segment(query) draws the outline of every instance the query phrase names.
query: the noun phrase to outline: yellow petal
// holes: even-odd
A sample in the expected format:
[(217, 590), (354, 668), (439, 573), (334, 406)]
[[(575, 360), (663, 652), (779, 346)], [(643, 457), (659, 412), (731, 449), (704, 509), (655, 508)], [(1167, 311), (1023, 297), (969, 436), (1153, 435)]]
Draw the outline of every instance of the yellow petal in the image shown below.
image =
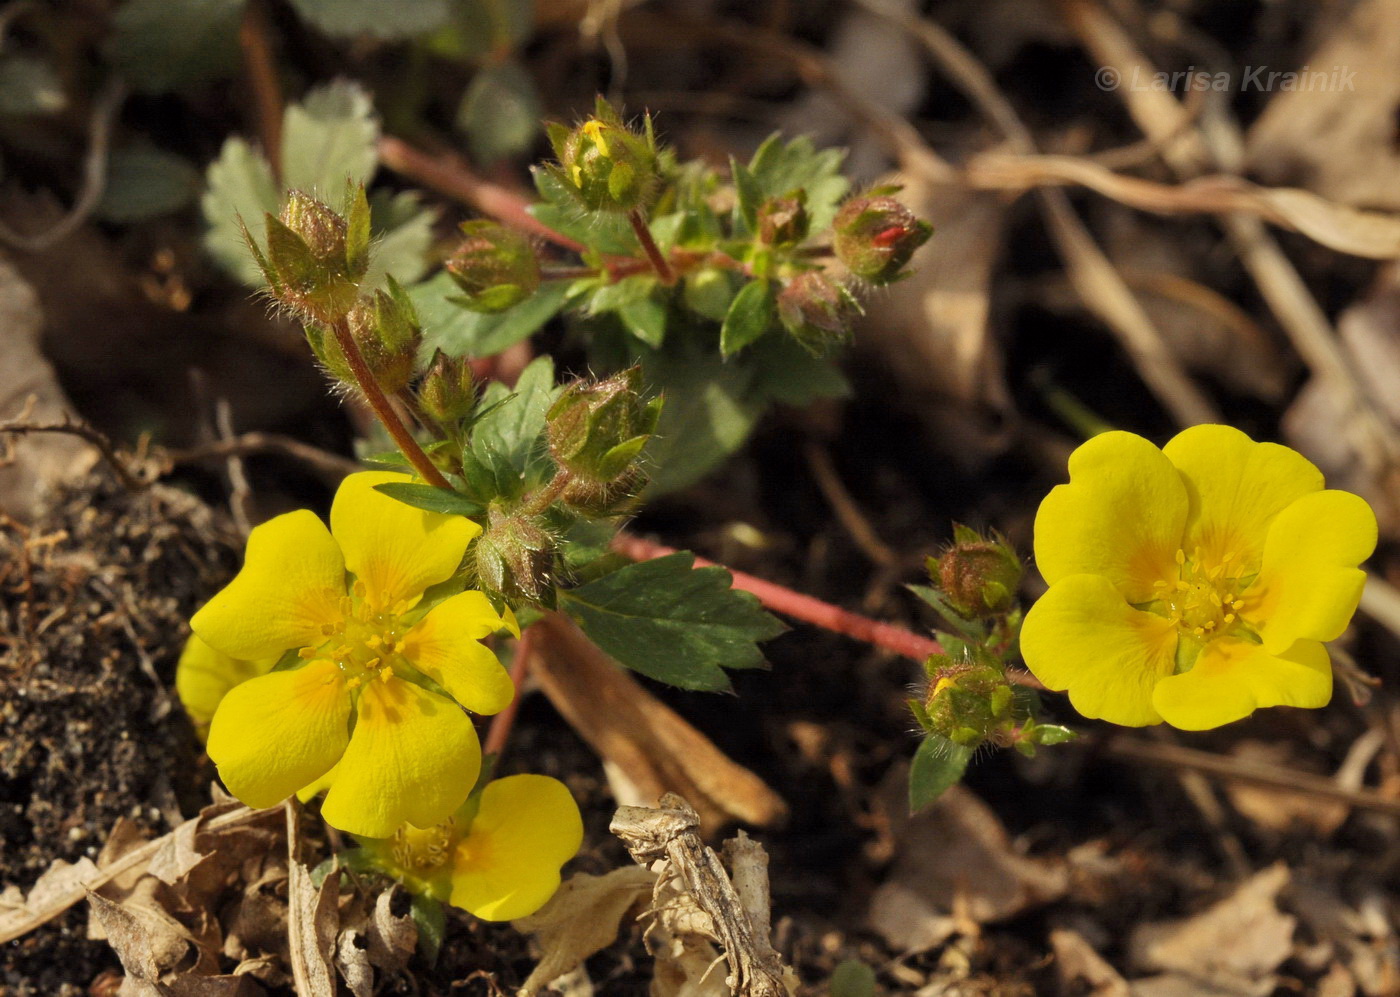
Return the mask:
[(335, 778), (338, 770), (339, 762), (323, 775), (314, 781), (298, 790), (295, 795), (300, 802), (305, 803), (328, 790)]
[(207, 752), (218, 767), (220, 778), (231, 793), (252, 808), (271, 807), (324, 774), (342, 755), (349, 739), (350, 700), (340, 669), (330, 661), (313, 661), (297, 669), (273, 672), (240, 684), (225, 695), (212, 721)]
[(1231, 577), (1251, 575), (1259, 570), (1267, 531), (1275, 516), (1299, 497), (1323, 489), (1323, 475), (1311, 462), (1290, 448), (1271, 443), (1257, 443), (1236, 428), (1220, 425), (1201, 425), (1187, 429), (1168, 442), (1162, 450), (1182, 474), (1190, 502), (1184, 547), (1190, 556), (1199, 545), (1203, 564), (1215, 566), (1228, 554)]
[(244, 566), (235, 578), (192, 617), (191, 628), (209, 645), (231, 656), (242, 659), (275, 658), (292, 648), (324, 643), (321, 626), (341, 620), (339, 603), (345, 594), (345, 564), (339, 548), (321, 520), (307, 509), (281, 515), (253, 529), (248, 540)]
[(1375, 549), (1378, 525), (1370, 506), (1358, 496), (1338, 490), (1324, 490), (1299, 498), (1276, 516), (1267, 534), (1259, 576), (1244, 594), (1244, 606), (1239, 614), (1258, 628), (1266, 650), (1277, 655), (1299, 640), (1329, 641), (1341, 635), (1356, 610), (1366, 578), (1359, 566)]
[(1079, 447), (1069, 459), (1070, 484), (1056, 486), (1040, 505), (1034, 527), (1034, 547), (1038, 568), (1051, 585), (1068, 576), (1087, 573), (1104, 576), (1135, 605), (1152, 600), (1154, 582), (1178, 576), (1175, 554), (1182, 542), (1188, 506), (1185, 487), (1180, 474), (1161, 451), (1143, 437), (1116, 430), (1096, 436)]
[(582, 842), (583, 829), (579, 810), (567, 788), (560, 781), (540, 775), (517, 775), (493, 781), (483, 790), (480, 807), (468, 831), (458, 845), (453, 865), (451, 903), (487, 920), (502, 921), (523, 917), (538, 910), (559, 888), (561, 866), (576, 854)]
[(1167, 723), (1185, 730), (1211, 729), (1249, 716), (1255, 709), (1274, 706), (1317, 708), (1327, 705), (1332, 695), (1332, 673), (1326, 647), (1315, 641), (1298, 641), (1282, 655), (1272, 655), (1259, 645), (1235, 638), (1222, 637), (1208, 643), (1190, 671), (1163, 679), (1154, 690), (1153, 703)]
[(358, 472), (345, 477), (338, 490), (331, 509), (331, 531), (344, 553), (346, 565), (368, 588), (370, 601), (383, 610), (401, 601), (417, 599), (425, 589), (452, 576), (471, 541), (482, 529), (466, 517), (428, 512), (413, 507), (374, 490), (374, 485), (415, 480), (408, 475), (391, 472)]
[(1025, 618), (1020, 640), (1023, 656), (1032, 673), (1054, 691), (1068, 691), (1071, 703), (1083, 716), (1129, 726), (1157, 724), (1162, 718), (1152, 704), (1153, 686), (1173, 672), (1177, 635), (1175, 626), (1164, 618), (1132, 608), (1106, 578), (1095, 575), (1073, 575), (1058, 581), (1033, 606)]
[(369, 681), (359, 697), (355, 730), (322, 806), (322, 816), (335, 828), (366, 837), (387, 838), (405, 821), (424, 828), (443, 821), (465, 801), (479, 775), (481, 758), (478, 740), (471, 722), (458, 705), (401, 678)]
[(175, 683), (177, 695), (201, 738), (207, 737), (207, 729), (219, 704), (229, 690), (247, 680), (269, 672), (276, 662), (275, 657), (250, 661), (231, 657), (211, 647), (193, 633), (186, 643), (177, 665)]
[(497, 713), (510, 703), (516, 693), (509, 674), (492, 652), (478, 641), (503, 626), (503, 621), (484, 594), (478, 591), (466, 591), (450, 597), (432, 609), (405, 637), (402, 653), (409, 662), (440, 685), (466, 709), (485, 715)]

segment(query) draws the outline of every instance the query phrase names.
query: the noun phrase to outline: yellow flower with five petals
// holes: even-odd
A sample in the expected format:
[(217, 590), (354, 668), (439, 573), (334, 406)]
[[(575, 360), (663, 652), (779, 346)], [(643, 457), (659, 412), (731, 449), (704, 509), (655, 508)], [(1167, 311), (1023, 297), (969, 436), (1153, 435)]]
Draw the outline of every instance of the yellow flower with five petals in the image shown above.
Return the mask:
[(426, 590), (451, 578), (480, 527), (466, 518), (418, 510), (374, 490), (376, 484), (412, 480), (393, 472), (359, 472), (344, 479), (332, 504), (329, 529), (314, 513), (303, 509), (276, 517), (251, 531), (242, 571), (191, 619), (192, 630), (209, 646), (236, 659), (275, 658), (294, 648), (304, 663), (244, 681), (223, 695), (210, 726), (207, 749), (229, 791), (252, 807), (269, 807), (335, 770), (321, 813), (333, 827), (369, 837), (387, 837), (404, 823), (429, 828), (455, 811), (467, 798), (480, 772), (480, 746), (467, 710), (486, 715), (502, 710), (515, 695), (509, 675), (481, 640), (506, 624), (481, 592), (468, 591), (449, 596), (423, 614), (419, 605)]
[(1324, 488), (1323, 476), (1308, 460), (1285, 446), (1256, 442), (1231, 426), (1205, 425), (1185, 430), (1160, 449), (1142, 437), (1122, 431), (1103, 433), (1080, 446), (1069, 459), (1070, 483), (1053, 488), (1037, 512), (1034, 541), (1037, 564), (1050, 588), (1028, 612), (1021, 634), (1021, 649), (1029, 669), (1053, 691), (1068, 691), (1072, 705), (1083, 715), (1133, 727), (1165, 722), (1184, 730), (1219, 727), (1267, 706), (1322, 707), (1332, 696), (1332, 671), (1324, 642), (1340, 637), (1358, 604), (1366, 576), (1359, 566), (1374, 550), (1378, 529), (1372, 509), (1357, 495)]
[(560, 887), (560, 867), (577, 853), (584, 833), (579, 809), (566, 787), (559, 781), (542, 775), (515, 775), (489, 782), (480, 794), (443, 822), (429, 828), (402, 827), (386, 840), (361, 840), (361, 845), (373, 864), (401, 881), (410, 891), (453, 904), (481, 918), (494, 921), (513, 920), (536, 912)]

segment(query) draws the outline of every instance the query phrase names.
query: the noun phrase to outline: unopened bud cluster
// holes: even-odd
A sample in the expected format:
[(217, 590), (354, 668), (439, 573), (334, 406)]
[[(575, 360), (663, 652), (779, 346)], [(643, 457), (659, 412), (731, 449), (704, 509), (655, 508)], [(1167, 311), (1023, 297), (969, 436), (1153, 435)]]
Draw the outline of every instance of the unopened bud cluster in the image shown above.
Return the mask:
[(952, 608), (970, 620), (1002, 614), (1013, 608), (1024, 567), (1014, 548), (995, 532), (988, 538), (962, 525), (956, 525), (954, 543), (941, 558), (929, 558), (927, 565), (932, 580)]
[(633, 367), (599, 382), (578, 381), (566, 387), (547, 413), (547, 436), (550, 452), (560, 470), (569, 479), (559, 498), (568, 506), (595, 515), (610, 515), (638, 493), (646, 478), (638, 465), (638, 458), (655, 429), (660, 414), (661, 398), (643, 398), (640, 367)]
[(989, 741), (997, 742), (1007, 740), (1014, 728), (1013, 709), (1014, 696), (1001, 663), (980, 651), (971, 651), (965, 660), (957, 661), (946, 655), (933, 655), (924, 663), (929, 685), (925, 701), (914, 710), (920, 724), (930, 733), (939, 735), (958, 745), (975, 747)]
[(546, 129), (559, 163), (546, 168), (573, 196), (581, 207), (589, 211), (624, 213), (647, 207), (658, 193), (660, 182), (656, 142), (650, 118), (645, 116), (641, 132), (629, 128), (608, 102), (600, 97), (597, 102), (594, 116), (576, 127), (551, 124)]
[(846, 202), (837, 214), (833, 223), (833, 247), (837, 256), (853, 275), (874, 284), (888, 284), (900, 278), (915, 251), (929, 239), (933, 231), (932, 226), (914, 215), (903, 203), (889, 195), (854, 198)]

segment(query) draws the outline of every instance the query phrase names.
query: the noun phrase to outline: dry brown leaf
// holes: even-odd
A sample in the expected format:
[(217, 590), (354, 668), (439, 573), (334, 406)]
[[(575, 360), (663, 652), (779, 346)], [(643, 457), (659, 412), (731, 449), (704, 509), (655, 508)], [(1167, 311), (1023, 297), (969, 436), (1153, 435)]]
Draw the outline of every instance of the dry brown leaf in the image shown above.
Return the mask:
[(160, 909), (132, 903), (115, 903), (95, 893), (88, 893), (93, 918), (101, 925), (103, 934), (117, 955), (127, 975), (120, 992), (123, 997), (163, 997), (167, 974), (172, 974), (186, 957), (195, 940), (184, 926)]
[(522, 987), (521, 995), (534, 994), (581, 964), (586, 959), (614, 942), (629, 911), (645, 902), (650, 896), (656, 880), (655, 873), (638, 866), (627, 866), (600, 876), (578, 873), (563, 883), (548, 903), (535, 914), (512, 922), (517, 930), (535, 936), (542, 953), (540, 960)]
[(336, 948), (335, 963), (338, 970), (355, 997), (372, 997), (374, 990), (374, 972), (368, 949), (368, 943), (359, 931), (352, 929), (346, 929), (341, 932)]
[[(1351, 809), (1341, 801), (1320, 799), (1314, 795), (1290, 792), (1273, 787), (1266, 787), (1239, 781), (1225, 782), (1224, 788), (1233, 806), (1241, 813), (1262, 827), (1277, 831), (1286, 831), (1298, 825), (1310, 827), (1317, 835), (1324, 838), (1336, 830), (1347, 818)], [(1270, 741), (1242, 740), (1232, 747), (1230, 754), (1237, 758), (1280, 765), (1288, 765), (1294, 752), (1287, 743)]]
[(1050, 932), (1050, 944), (1056, 960), (1056, 969), (1062, 990), (1067, 993), (1081, 993), (1089, 997), (1132, 997), (1129, 985), (1123, 978), (1093, 947), (1082, 935), (1073, 930), (1059, 929)]
[(1131, 941), (1134, 962), (1147, 970), (1166, 970), (1170, 974), (1187, 979), (1207, 994), (1213, 988), (1225, 993), (1265, 997), (1276, 988), (1275, 970), (1292, 952), (1296, 918), (1278, 911), (1276, 896), (1290, 881), (1290, 870), (1281, 863), (1261, 871), (1240, 885), (1232, 894), (1196, 916), (1180, 921), (1142, 925), (1134, 931)]
[(404, 896), (402, 888), (395, 884), (378, 895), (369, 921), (367, 935), (369, 957), (375, 966), (396, 973), (405, 968), (415, 949), (418, 941), (418, 931), (410, 912), (397, 916), (391, 911), (396, 895)]
[(1060, 897), (1068, 887), (1068, 872), (1061, 864), (1021, 856), (995, 813), (963, 785), (950, 788), (930, 809), (910, 817), (904, 797), (906, 771), (901, 767), (892, 772), (882, 792), (898, 845), (898, 858), (886, 882), (875, 891), (869, 911), (869, 923), (894, 949), (915, 952), (939, 943), (958, 929), (951, 916), (956, 914), (977, 924), (994, 923)]
[(339, 876), (326, 876), (318, 890), (311, 884), (309, 870), (298, 860), (299, 844), (298, 809), (293, 799), (286, 803), (287, 848), (288, 862), (287, 932), (290, 966), (300, 997), (335, 997), (336, 983), (331, 961), (339, 925), (337, 905)]
[(788, 813), (785, 803), (761, 779), (723, 754), (709, 739), (649, 693), (587, 639), (565, 616), (554, 612), (534, 624), (536, 654), (530, 670), (555, 707), (604, 759), (616, 765), (649, 803), (671, 791), (693, 799), (708, 832), (735, 820), (758, 826), (774, 825)]

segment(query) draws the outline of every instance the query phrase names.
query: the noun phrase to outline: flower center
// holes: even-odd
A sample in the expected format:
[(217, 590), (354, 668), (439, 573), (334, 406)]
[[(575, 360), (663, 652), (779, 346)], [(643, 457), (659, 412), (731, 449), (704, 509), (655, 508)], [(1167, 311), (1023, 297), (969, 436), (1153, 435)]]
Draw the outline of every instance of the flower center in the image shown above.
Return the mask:
[(1239, 612), (1244, 604), (1240, 594), (1248, 582), (1230, 572), (1233, 553), (1227, 553), (1214, 565), (1203, 564), (1198, 547), (1190, 558), (1179, 548), (1174, 558), (1181, 569), (1177, 578), (1160, 580), (1154, 583), (1161, 614), (1167, 616), (1183, 632), (1200, 639), (1208, 639), (1229, 631), (1239, 623)]
[(352, 589), (353, 595), (341, 596), (339, 606), (342, 618), (336, 623), (323, 625), (321, 631), (326, 639), (323, 644), (301, 648), (298, 656), (308, 659), (332, 660), (348, 676), (350, 689), (376, 678), (388, 679), (393, 673), (392, 664), (398, 654), (403, 637), (409, 628), (403, 624), (397, 611), (381, 611), (367, 603), (364, 582), (356, 581)]
[(446, 821), (426, 829), (404, 825), (395, 832), (391, 840), (391, 853), (394, 863), (407, 874), (428, 877), (450, 860), (456, 829), (455, 818), (449, 817)]

